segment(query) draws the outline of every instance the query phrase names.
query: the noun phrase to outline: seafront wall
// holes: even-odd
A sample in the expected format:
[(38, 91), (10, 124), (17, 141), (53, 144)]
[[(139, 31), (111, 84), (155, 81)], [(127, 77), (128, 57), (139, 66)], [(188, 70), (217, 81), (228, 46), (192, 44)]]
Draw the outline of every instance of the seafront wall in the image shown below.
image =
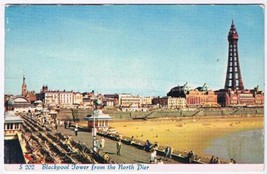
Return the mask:
[(190, 110), (166, 110), (158, 111), (138, 112), (130, 112), (108, 111), (104, 111), (104, 113), (109, 114), (115, 120), (126, 119), (149, 119), (165, 117), (182, 117), (203, 116), (218, 116), (239, 115), (255, 115), (264, 114), (264, 109), (262, 108), (255, 108), (251, 109), (245, 108), (241, 108), (237, 109), (218, 109), (214, 110), (210, 109)]
[[(102, 111), (106, 114), (109, 114), (113, 119), (114, 120), (122, 120), (143, 119), (152, 119), (165, 117), (182, 117), (203, 116), (218, 116), (239, 115), (263, 115), (264, 113), (264, 109), (262, 108), (230, 108), (224, 109), (226, 108), (222, 108), (220, 109), (209, 109), (187, 110), (160, 110), (143, 112), (139, 111), (129, 112), (116, 111), (104, 110)], [(60, 109), (57, 118), (60, 120), (79, 121), (83, 121), (85, 116), (92, 113), (92, 109)]]

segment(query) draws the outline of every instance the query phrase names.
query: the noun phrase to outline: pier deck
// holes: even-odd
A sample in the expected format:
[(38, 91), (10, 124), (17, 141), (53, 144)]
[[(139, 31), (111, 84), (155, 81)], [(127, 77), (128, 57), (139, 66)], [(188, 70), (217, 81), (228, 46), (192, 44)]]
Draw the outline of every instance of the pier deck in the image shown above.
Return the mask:
[[(150, 157), (150, 153), (139, 149), (129, 145), (123, 144), (122, 145), (121, 151), (121, 155), (117, 155), (116, 152), (116, 141), (106, 138), (105, 139), (105, 146), (103, 152), (107, 152), (111, 159), (117, 163), (126, 163), (130, 164), (141, 163), (149, 163)], [(78, 132), (78, 136), (75, 136), (75, 134), (72, 128), (68, 128), (66, 129), (63, 127), (58, 127), (57, 131), (64, 134), (71, 136), (74, 140), (79, 141), (82, 143), (85, 143), (88, 147), (92, 147), (93, 142), (92, 141), (92, 134), (89, 132), (84, 131), (80, 131)], [(162, 161), (165, 163), (170, 163), (175, 164), (180, 162), (170, 159)], [(101, 136), (97, 136), (97, 139), (100, 140)], [(163, 156), (158, 156), (158, 158), (163, 158)]]

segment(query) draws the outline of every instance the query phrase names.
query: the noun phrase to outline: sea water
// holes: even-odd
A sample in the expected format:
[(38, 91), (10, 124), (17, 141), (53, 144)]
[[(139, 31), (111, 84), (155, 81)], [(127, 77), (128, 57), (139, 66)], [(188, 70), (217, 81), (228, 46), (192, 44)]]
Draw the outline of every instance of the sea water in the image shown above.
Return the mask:
[(257, 164), (264, 163), (264, 134), (263, 129), (256, 129), (254, 130), (253, 130), (241, 132), (230, 134), (226, 136), (213, 140), (211, 144), (204, 152), (207, 154), (215, 156), (228, 161), (232, 158), (238, 162), (236, 163), (251, 164)]

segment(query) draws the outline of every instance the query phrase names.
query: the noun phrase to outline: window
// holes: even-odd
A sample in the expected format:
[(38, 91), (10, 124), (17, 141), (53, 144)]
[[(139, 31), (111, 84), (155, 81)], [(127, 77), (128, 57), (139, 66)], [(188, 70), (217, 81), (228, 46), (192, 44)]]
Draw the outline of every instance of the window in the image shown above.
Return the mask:
[(19, 129), (19, 123), (15, 123), (15, 129)]
[(7, 129), (12, 129), (13, 124), (11, 123), (7, 123)]

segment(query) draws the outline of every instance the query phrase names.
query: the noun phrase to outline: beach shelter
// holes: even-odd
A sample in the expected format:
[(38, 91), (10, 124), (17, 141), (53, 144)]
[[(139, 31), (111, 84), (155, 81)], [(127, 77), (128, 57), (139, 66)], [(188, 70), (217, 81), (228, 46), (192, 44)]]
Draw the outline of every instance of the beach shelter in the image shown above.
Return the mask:
[(108, 130), (109, 124), (109, 122), (112, 118), (107, 114), (105, 114), (101, 111), (103, 110), (95, 110), (93, 113), (85, 117), (85, 120), (89, 121), (88, 122), (88, 127), (91, 132), (92, 130), (94, 126), (93, 126), (94, 124), (93, 123), (95, 122), (95, 126), (96, 130), (104, 130), (102, 131)]

